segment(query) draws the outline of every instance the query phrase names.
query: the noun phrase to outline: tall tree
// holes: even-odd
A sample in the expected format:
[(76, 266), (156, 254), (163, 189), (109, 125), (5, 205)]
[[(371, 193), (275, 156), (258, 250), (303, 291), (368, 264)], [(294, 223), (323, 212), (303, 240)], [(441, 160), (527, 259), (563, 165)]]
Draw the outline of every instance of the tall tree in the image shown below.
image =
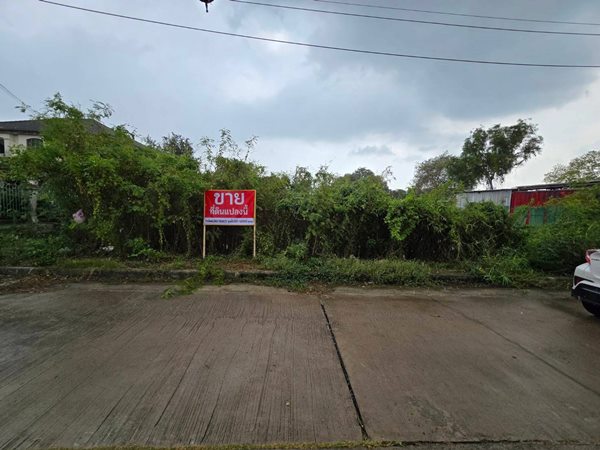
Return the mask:
[(178, 156), (182, 156), (193, 157), (194, 153), (194, 149), (193, 145), (189, 139), (178, 134), (172, 133), (162, 138), (162, 149), (167, 152)]
[(521, 119), (513, 126), (502, 126), (498, 124), (488, 129), (478, 128), (465, 140), (461, 154), (449, 167), (449, 177), (460, 182), (467, 188), (472, 188), (483, 181), (489, 189), (494, 189), (494, 183), (503, 181), (507, 174), (540, 152), (543, 138), (537, 134), (537, 126)]
[(346, 178), (352, 182), (357, 182), (361, 180), (369, 180), (372, 182), (380, 184), (386, 191), (389, 191), (388, 183), (387, 183), (386, 179), (392, 176), (389, 170), (387, 169), (380, 175), (376, 175), (372, 170), (362, 167), (357, 169), (352, 173), (344, 175), (344, 178)]
[(450, 181), (449, 170), (450, 165), (454, 163), (457, 158), (445, 152), (440, 155), (426, 160), (416, 165), (415, 174), (412, 183), (412, 187), (416, 193), (420, 194), (428, 192)]
[(589, 151), (589, 152), (570, 161), (567, 165), (559, 164), (553, 167), (551, 171), (545, 174), (544, 180), (550, 183), (579, 182), (583, 181), (600, 180), (600, 151)]

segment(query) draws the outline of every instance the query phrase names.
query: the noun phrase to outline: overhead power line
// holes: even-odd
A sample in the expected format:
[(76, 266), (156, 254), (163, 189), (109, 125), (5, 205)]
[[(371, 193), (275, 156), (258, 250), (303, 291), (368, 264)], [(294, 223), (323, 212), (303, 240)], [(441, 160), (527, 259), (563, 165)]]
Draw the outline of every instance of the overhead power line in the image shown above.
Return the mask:
[(487, 26), (480, 25), (462, 24), (414, 19), (385, 16), (380, 16), (365, 14), (310, 8), (285, 5), (247, 0), (228, 0), (236, 3), (299, 11), (325, 14), (361, 18), (390, 21), (431, 25), (482, 30), (493, 31), (528, 33), (554, 35), (589, 36), (600, 37), (600, 33), (559, 31), (547, 30), (541, 30)]
[(24, 110), (30, 109), (31, 107), (21, 99), (3, 84), (1, 82), (0, 84), (0, 89), (1, 89), (8, 95), (20, 103), (20, 108)]
[(309, 43), (279, 39), (214, 30), (178, 24), (103, 11), (65, 4), (49, 0), (38, 0), (41, 2), (48, 4), (96, 14), (170, 27), (225, 36), (242, 38), (264, 42), (276, 43), (296, 46), (362, 54), (401, 58), (476, 64), (525, 67), (556, 68), (600, 68), (600, 65), (594, 64), (552, 64), (485, 60), (442, 57), (369, 50)]
[(562, 24), (571, 25), (596, 26), (600, 26), (600, 23), (594, 22), (561, 21), (557, 20), (541, 19), (523, 18), (500, 16), (459, 13), (445, 11), (417, 9), (392, 6), (386, 6), (351, 2), (332, 0), (314, 0), (312, 1), (323, 3), (351, 6), (356, 6), (368, 8), (387, 10), (392, 10), (430, 14), (437, 15), (444, 15), (462, 17), (476, 18), (498, 20), (538, 23)]

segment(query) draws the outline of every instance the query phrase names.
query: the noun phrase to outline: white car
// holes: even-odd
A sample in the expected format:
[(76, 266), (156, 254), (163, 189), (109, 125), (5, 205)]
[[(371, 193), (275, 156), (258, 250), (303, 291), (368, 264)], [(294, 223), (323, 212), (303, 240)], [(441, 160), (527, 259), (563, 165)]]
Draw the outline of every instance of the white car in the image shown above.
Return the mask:
[(586, 251), (586, 263), (580, 265), (576, 267), (573, 280), (572, 295), (581, 301), (585, 309), (596, 316), (600, 317), (600, 248)]

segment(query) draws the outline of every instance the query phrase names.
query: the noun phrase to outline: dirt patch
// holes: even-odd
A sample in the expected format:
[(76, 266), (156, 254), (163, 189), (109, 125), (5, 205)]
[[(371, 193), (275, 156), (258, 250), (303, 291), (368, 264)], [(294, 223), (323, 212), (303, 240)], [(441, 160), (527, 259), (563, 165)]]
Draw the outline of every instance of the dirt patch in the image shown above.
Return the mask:
[(11, 277), (2, 277), (0, 284), (0, 295), (14, 293), (28, 293), (43, 292), (54, 286), (59, 286), (66, 283), (67, 279), (64, 277), (51, 276), (35, 275), (15, 278)]

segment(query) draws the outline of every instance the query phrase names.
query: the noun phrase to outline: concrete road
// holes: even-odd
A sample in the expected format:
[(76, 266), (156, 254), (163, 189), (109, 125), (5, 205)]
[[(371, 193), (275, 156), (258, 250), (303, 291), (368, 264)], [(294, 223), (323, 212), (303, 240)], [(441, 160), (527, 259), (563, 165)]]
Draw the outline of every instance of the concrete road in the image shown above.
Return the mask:
[(246, 285), (204, 288), (191, 296), (162, 301), (160, 295), (166, 286), (75, 284), (33, 294), (0, 295), (0, 449), (119, 445), (168, 446), (202, 444), (304, 442), (318, 443), (370, 439), (443, 443), (481, 441), (491, 448), (504, 448), (515, 440), (514, 448), (537, 448), (555, 441), (552, 448), (600, 443), (600, 321), (589, 316), (564, 293), (504, 290), (376, 290), (344, 289), (322, 296), (293, 294), (286, 291)]
[(341, 289), (324, 301), (370, 438), (412, 441), (531, 440), (570, 440), (578, 442), (600, 442), (600, 320), (588, 315), (578, 304), (563, 293), (548, 293), (540, 291), (487, 290), (409, 291), (358, 291), (354, 289)]
[(192, 297), (164, 300), (159, 297), (165, 286), (121, 286), (74, 285), (42, 294), (0, 297), (0, 448), (13, 448), (142, 444), (154, 445), (288, 442), (355, 440), (361, 438), (349, 392), (317, 299), (285, 292), (243, 287), (207, 289)]

